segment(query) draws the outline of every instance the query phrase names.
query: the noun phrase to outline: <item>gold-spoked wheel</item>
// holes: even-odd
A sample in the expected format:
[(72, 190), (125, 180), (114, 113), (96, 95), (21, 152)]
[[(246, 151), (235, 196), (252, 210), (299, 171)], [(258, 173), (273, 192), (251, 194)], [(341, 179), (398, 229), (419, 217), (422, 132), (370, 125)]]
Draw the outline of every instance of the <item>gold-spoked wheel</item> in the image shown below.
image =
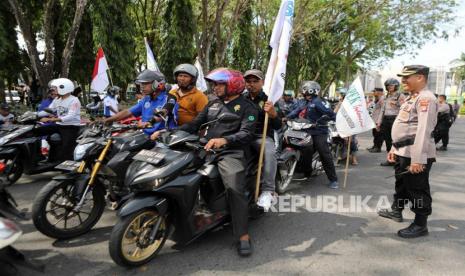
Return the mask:
[[(137, 266), (146, 263), (156, 256), (163, 246), (169, 234), (169, 228), (165, 217), (160, 215), (155, 210), (145, 209), (131, 215), (127, 217), (123, 217), (114, 227), (110, 238), (110, 244), (109, 248), (111, 257), (117, 264), (125, 266)], [(154, 238), (151, 242), (151, 234), (156, 226), (159, 226)]]

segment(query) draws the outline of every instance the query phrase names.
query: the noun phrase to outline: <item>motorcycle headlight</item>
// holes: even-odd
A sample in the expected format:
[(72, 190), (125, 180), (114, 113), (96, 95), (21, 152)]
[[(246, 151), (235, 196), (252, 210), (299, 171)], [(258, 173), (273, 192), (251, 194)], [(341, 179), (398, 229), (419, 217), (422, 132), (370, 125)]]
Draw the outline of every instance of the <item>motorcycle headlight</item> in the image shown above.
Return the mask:
[(81, 161), (82, 159), (85, 155), (87, 149), (91, 147), (94, 143), (89, 143), (85, 144), (81, 144), (77, 145), (74, 151), (74, 160), (77, 161)]

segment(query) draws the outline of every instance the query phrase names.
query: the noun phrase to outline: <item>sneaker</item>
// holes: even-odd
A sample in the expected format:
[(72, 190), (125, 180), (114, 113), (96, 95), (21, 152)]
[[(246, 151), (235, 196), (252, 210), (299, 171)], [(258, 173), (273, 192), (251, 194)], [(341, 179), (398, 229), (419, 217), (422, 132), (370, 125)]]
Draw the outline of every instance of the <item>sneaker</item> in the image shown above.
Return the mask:
[(262, 192), (258, 199), (257, 204), (257, 205), (261, 207), (266, 211), (268, 211), (271, 206), (276, 203), (276, 199), (271, 191), (265, 191), (263, 192)]
[(337, 181), (331, 181), (328, 186), (329, 186), (329, 188), (333, 189), (337, 189), (339, 188), (338, 183)]

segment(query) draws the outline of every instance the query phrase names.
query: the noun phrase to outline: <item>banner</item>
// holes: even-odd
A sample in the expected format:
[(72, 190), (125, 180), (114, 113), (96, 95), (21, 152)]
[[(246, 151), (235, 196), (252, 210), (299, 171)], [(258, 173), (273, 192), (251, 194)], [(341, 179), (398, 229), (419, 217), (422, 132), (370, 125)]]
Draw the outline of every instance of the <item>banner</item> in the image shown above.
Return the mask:
[(272, 51), (264, 83), (264, 92), (268, 95), (268, 99), (274, 103), (276, 103), (281, 97), (284, 90), (286, 71), (286, 67), (290, 40), (292, 32), (292, 28), (294, 11), (294, 0), (282, 0), (281, 4), (274, 26), (269, 45), (272, 49)]
[(160, 70), (156, 62), (152, 51), (149, 45), (146, 37), (144, 37), (145, 47), (146, 45), (147, 63), (147, 69), (160, 72)]
[(368, 131), (374, 128), (375, 124), (369, 114), (366, 103), (361, 81), (359, 77), (356, 78), (349, 88), (342, 104), (336, 116), (336, 127), (338, 132), (341, 137), (347, 137), (356, 134)]
[(102, 48), (100, 46), (98, 49), (96, 60), (94, 67), (92, 76), (91, 89), (92, 90), (99, 92), (103, 92), (107, 87), (110, 83), (108, 78), (107, 71), (109, 68)]

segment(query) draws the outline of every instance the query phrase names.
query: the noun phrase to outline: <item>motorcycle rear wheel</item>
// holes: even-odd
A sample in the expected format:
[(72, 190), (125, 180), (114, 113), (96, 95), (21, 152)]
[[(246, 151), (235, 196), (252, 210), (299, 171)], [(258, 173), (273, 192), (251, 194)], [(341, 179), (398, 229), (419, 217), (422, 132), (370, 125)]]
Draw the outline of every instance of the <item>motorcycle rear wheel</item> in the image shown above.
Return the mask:
[[(139, 266), (148, 262), (156, 256), (161, 250), (169, 234), (170, 226), (165, 217), (159, 215), (159, 213), (152, 209), (142, 209), (142, 210), (122, 218), (117, 222), (112, 231), (109, 243), (109, 252), (111, 257), (115, 263), (121, 266), (126, 266), (130, 267)], [(149, 243), (148, 239), (152, 229), (160, 219), (162, 220), (158, 229), (153, 243)]]
[(24, 170), (23, 165), (18, 159), (14, 163), (13, 160), (3, 160), (7, 167), (7, 170), (9, 170), (8, 174), (5, 175), (7, 183), (5, 183), (9, 186), (17, 182), (22, 175)]
[[(95, 185), (91, 191), (87, 193), (83, 206), (77, 211), (74, 209), (82, 196), (74, 196), (75, 182), (70, 180), (58, 181), (52, 180), (40, 190), (34, 201), (32, 209), (32, 217), (35, 227), (42, 233), (47, 236), (57, 239), (67, 239), (79, 236), (91, 230), (94, 225), (98, 222), (104, 210), (105, 206), (104, 188), (100, 185)], [(75, 221), (72, 227), (68, 227), (68, 221)], [(90, 209), (88, 206), (89, 201), (92, 203)], [(87, 215), (83, 221), (83, 215)], [(63, 225), (62, 229), (58, 225)]]

